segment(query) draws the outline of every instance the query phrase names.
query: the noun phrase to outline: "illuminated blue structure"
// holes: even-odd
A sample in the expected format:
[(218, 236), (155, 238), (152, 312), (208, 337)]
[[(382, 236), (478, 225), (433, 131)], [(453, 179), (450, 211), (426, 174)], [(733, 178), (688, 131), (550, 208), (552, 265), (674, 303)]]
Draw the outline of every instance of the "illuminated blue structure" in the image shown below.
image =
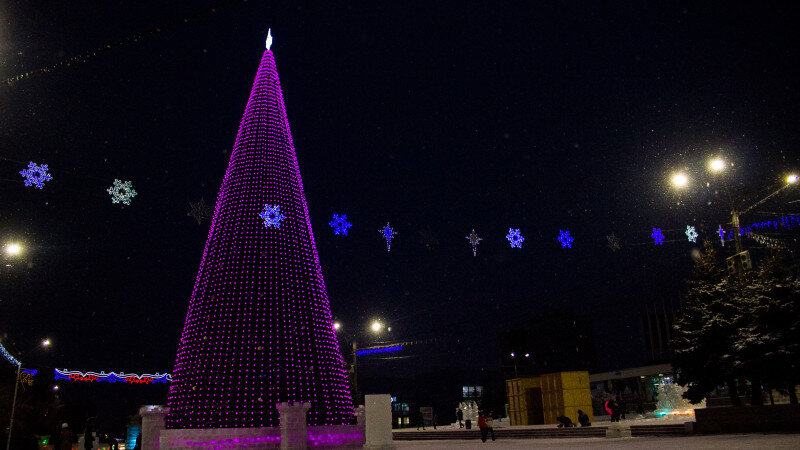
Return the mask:
[(274, 226), (276, 228), (280, 228), (281, 221), (287, 217), (280, 212), (280, 205), (271, 205), (265, 204), (264, 209), (259, 215), (260, 218), (264, 220), (264, 224), (266, 228), (270, 228)]
[(515, 229), (510, 228), (506, 238), (510, 243), (511, 248), (522, 248), (522, 242), (524, 241), (524, 237), (521, 234), (520, 229)]
[(377, 348), (367, 349), (357, 351), (357, 356), (362, 356), (375, 354), (390, 353), (395, 353), (403, 350), (403, 345), (398, 345), (392, 346)]
[(570, 236), (570, 234), (569, 230), (563, 231), (565, 230), (559, 230), (559, 236), (557, 240), (559, 241), (563, 249), (564, 248), (571, 248), (572, 243), (575, 239)]
[(651, 236), (654, 240), (655, 245), (663, 245), (665, 237), (664, 236), (660, 228), (653, 228), (653, 232), (652, 232)]
[(348, 230), (352, 225), (347, 219), (346, 214), (339, 215), (334, 213), (333, 216), (333, 220), (329, 224), (333, 229), (335, 235), (348, 235)]
[(134, 449), (137, 439), (141, 434), (141, 425), (127, 425), (127, 434), (125, 442), (126, 449)]
[(698, 238), (698, 234), (696, 231), (694, 226), (690, 226), (688, 224), (685, 233), (687, 237), (689, 242), (696, 242), (697, 236)]
[(49, 181), (53, 178), (48, 172), (48, 165), (46, 164), (38, 165), (33, 162), (29, 162), (28, 168), (19, 172), (25, 178), (24, 182), (25, 186), (33, 186), (39, 189), (43, 189), (45, 182)]
[(391, 248), (391, 242), (394, 237), (397, 233), (390, 226), (388, 221), (387, 224), (381, 229), (377, 231), (382, 234), (387, 243), (387, 253)]
[(725, 244), (725, 231), (720, 224), (719, 227), (717, 231), (720, 237), (721, 244), (724, 248)]

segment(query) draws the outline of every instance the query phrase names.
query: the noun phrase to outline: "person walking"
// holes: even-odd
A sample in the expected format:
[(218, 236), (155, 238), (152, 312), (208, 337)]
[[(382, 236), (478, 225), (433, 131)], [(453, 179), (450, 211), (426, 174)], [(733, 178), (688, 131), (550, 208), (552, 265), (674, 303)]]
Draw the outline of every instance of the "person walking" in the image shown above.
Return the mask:
[(94, 442), (95, 438), (93, 432), (94, 427), (94, 423), (91, 419), (87, 421), (86, 428), (84, 434), (84, 443), (83, 445), (85, 450), (92, 450), (94, 447)]
[(438, 415), (434, 412), (432, 415), (432, 422), (434, 430), (436, 430), (437, 426), (438, 419)]
[(419, 430), (421, 425), (423, 431), (425, 431), (425, 427), (424, 418), (423, 412), (420, 410), (417, 417), (418, 417), (418, 427), (417, 429)]
[(484, 416), (483, 412), (479, 412), (478, 424), (480, 431), (481, 436), (481, 440), (485, 443), (487, 439), (488, 429), (488, 425), (485, 417)]
[(486, 417), (486, 421), (488, 433), (492, 434), (491, 435), (492, 441), (495, 441), (495, 437), (493, 427), (493, 413), (491, 410), (488, 415)]
[(459, 426), (459, 428), (463, 428), (464, 427), (463, 420), (463, 412), (461, 408), (457, 408), (457, 419)]
[(610, 400), (606, 403), (606, 407), (609, 412), (610, 410), (611, 418), (611, 422), (620, 422), (620, 407), (616, 400), (616, 398), (612, 396)]
[(59, 447), (53, 446), (54, 450), (71, 450), (73, 445), (77, 440), (77, 436), (72, 432), (67, 423), (62, 423), (61, 428), (59, 439)]

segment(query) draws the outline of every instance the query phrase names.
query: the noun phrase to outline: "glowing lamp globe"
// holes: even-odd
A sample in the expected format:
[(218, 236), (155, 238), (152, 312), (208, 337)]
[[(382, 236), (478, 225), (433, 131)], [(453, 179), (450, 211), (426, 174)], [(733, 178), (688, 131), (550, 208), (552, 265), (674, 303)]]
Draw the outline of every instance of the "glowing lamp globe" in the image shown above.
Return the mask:
[(689, 181), (687, 176), (686, 175), (682, 173), (678, 173), (678, 174), (673, 175), (671, 181), (673, 185), (673, 186), (681, 188), (687, 186)]
[(798, 175), (794, 174), (787, 176), (787, 182), (791, 184), (793, 184), (797, 182), (798, 180)]
[(22, 251), (22, 246), (19, 244), (15, 243), (11, 243), (6, 246), (5, 250), (8, 255), (13, 256), (19, 255)]
[(372, 323), (371, 326), (372, 331), (376, 333), (381, 331), (382, 327), (383, 327), (381, 323), (377, 321), (376, 321)]
[(724, 170), (726, 165), (724, 160), (720, 158), (715, 158), (709, 162), (709, 169), (713, 172), (720, 172)]

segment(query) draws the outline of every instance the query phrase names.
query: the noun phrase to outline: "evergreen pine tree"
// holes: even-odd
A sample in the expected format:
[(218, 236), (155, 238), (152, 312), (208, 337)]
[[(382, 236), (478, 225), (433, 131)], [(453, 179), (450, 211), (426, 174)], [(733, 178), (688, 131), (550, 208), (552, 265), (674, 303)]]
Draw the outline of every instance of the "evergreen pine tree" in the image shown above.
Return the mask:
[(741, 311), (738, 296), (734, 295), (738, 287), (736, 281), (728, 280), (724, 271), (719, 267), (713, 244), (709, 241), (704, 241), (704, 254), (697, 259), (692, 280), (687, 281), (688, 288), (687, 297), (676, 318), (671, 346), (673, 351), (672, 364), (676, 370), (678, 383), (688, 388), (684, 396), (694, 403), (699, 402), (718, 386), (727, 384), (732, 404), (741, 405), (735, 380), (737, 373), (735, 350), (734, 346), (741, 320)]
[(793, 278), (784, 267), (782, 254), (775, 252), (766, 259), (755, 277), (742, 292), (741, 297), (748, 313), (743, 316), (743, 320), (735, 346), (739, 358), (737, 369), (748, 378), (753, 386), (751, 404), (757, 405), (762, 403), (760, 388), (761, 382), (772, 388), (788, 388), (791, 403), (797, 403), (794, 387), (798, 382), (798, 355), (800, 351), (800, 282)]

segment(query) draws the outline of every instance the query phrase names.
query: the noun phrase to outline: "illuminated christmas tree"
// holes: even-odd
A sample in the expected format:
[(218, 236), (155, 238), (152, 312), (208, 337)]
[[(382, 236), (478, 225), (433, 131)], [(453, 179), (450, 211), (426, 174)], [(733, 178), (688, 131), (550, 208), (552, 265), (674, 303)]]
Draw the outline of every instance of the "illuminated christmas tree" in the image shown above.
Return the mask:
[(205, 249), (190, 302), (180, 342), (168, 399), (167, 428), (267, 427), (279, 425), (278, 402), (311, 402), (308, 420), (310, 425), (342, 424), (352, 422), (353, 410), (343, 361), (333, 329), (331, 312), (312, 231), (297, 160), (269, 37), (240, 126), (228, 167), (220, 189)]

